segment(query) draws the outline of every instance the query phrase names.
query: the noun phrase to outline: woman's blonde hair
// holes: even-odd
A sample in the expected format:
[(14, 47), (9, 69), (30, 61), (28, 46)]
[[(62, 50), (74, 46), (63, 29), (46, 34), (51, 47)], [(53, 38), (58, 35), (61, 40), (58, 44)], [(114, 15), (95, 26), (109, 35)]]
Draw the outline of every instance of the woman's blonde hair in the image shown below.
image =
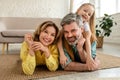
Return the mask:
[(40, 33), (44, 30), (49, 26), (53, 26), (51, 27), (55, 28), (56, 32), (55, 39), (52, 44), (56, 43), (58, 39), (59, 35), (59, 29), (54, 22), (50, 21), (46, 21), (44, 22), (40, 25), (39, 25), (34, 33), (34, 38), (33, 36), (34, 41), (39, 41), (39, 37)]
[(83, 6), (87, 6), (88, 5), (93, 7), (94, 9), (93, 15), (91, 17), (89, 21), (90, 29), (92, 34), (91, 37), (91, 44), (92, 42), (98, 40), (96, 38), (95, 25), (95, 8), (93, 4), (89, 3), (85, 3), (81, 5), (78, 9), (76, 13), (77, 15), (78, 13), (81, 9)]

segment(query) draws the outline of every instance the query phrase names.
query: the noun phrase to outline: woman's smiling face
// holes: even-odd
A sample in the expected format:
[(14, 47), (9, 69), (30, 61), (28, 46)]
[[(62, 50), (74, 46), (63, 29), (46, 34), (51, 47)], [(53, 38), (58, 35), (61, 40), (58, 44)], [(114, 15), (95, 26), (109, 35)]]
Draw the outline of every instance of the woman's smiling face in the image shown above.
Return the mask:
[(55, 39), (56, 33), (56, 31), (54, 27), (52, 26), (48, 26), (42, 31), (41, 32), (39, 38), (40, 42), (45, 46), (47, 46), (53, 43)]

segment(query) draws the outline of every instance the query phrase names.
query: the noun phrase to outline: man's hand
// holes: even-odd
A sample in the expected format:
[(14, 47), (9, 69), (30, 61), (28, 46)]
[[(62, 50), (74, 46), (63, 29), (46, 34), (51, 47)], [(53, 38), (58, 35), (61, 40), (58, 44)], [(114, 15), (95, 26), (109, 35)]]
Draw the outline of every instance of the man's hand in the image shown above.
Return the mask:
[(88, 67), (88, 70), (92, 71), (97, 69), (98, 68), (98, 64), (97, 61), (96, 63), (94, 59), (93, 61), (93, 58), (88, 57), (86, 63)]
[(85, 54), (83, 46), (85, 42), (85, 38), (81, 37), (83, 38), (79, 39), (77, 46), (77, 49), (79, 53), (80, 58), (82, 62), (86, 62), (86, 52)]
[(77, 50), (81, 52), (81, 51), (83, 48), (83, 46), (85, 42), (85, 38), (82, 37), (81, 40), (80, 38), (77, 44)]

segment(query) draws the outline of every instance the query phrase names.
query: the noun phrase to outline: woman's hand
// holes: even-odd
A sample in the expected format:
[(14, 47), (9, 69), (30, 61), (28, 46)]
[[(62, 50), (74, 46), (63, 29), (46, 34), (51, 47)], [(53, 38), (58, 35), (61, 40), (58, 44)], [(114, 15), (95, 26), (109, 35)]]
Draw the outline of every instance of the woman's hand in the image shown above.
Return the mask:
[(29, 53), (32, 57), (34, 54), (34, 50), (32, 49), (33, 39), (31, 34), (25, 34), (24, 39), (28, 45), (29, 49)]
[(34, 41), (32, 45), (32, 49), (35, 51), (39, 51), (38, 50), (45, 52), (47, 47), (43, 46), (43, 44), (39, 42)]
[(30, 48), (33, 42), (33, 39), (31, 34), (25, 34), (24, 39), (27, 43), (29, 47), (30, 45)]
[(34, 51), (37, 51), (41, 50), (39, 51), (44, 52), (46, 57), (48, 58), (50, 55), (50, 53), (48, 47), (44, 46), (42, 43), (38, 42), (35, 41), (34, 43), (33, 41), (32, 48)]

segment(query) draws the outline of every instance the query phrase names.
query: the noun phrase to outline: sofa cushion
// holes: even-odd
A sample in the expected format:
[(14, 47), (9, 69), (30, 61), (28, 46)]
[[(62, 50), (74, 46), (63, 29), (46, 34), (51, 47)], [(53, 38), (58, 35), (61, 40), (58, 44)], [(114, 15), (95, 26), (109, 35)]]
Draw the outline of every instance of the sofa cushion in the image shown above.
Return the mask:
[(2, 31), (1, 34), (3, 37), (25, 37), (23, 36), (27, 33), (33, 33), (35, 31), (33, 30), (4, 30), (6, 31)]

